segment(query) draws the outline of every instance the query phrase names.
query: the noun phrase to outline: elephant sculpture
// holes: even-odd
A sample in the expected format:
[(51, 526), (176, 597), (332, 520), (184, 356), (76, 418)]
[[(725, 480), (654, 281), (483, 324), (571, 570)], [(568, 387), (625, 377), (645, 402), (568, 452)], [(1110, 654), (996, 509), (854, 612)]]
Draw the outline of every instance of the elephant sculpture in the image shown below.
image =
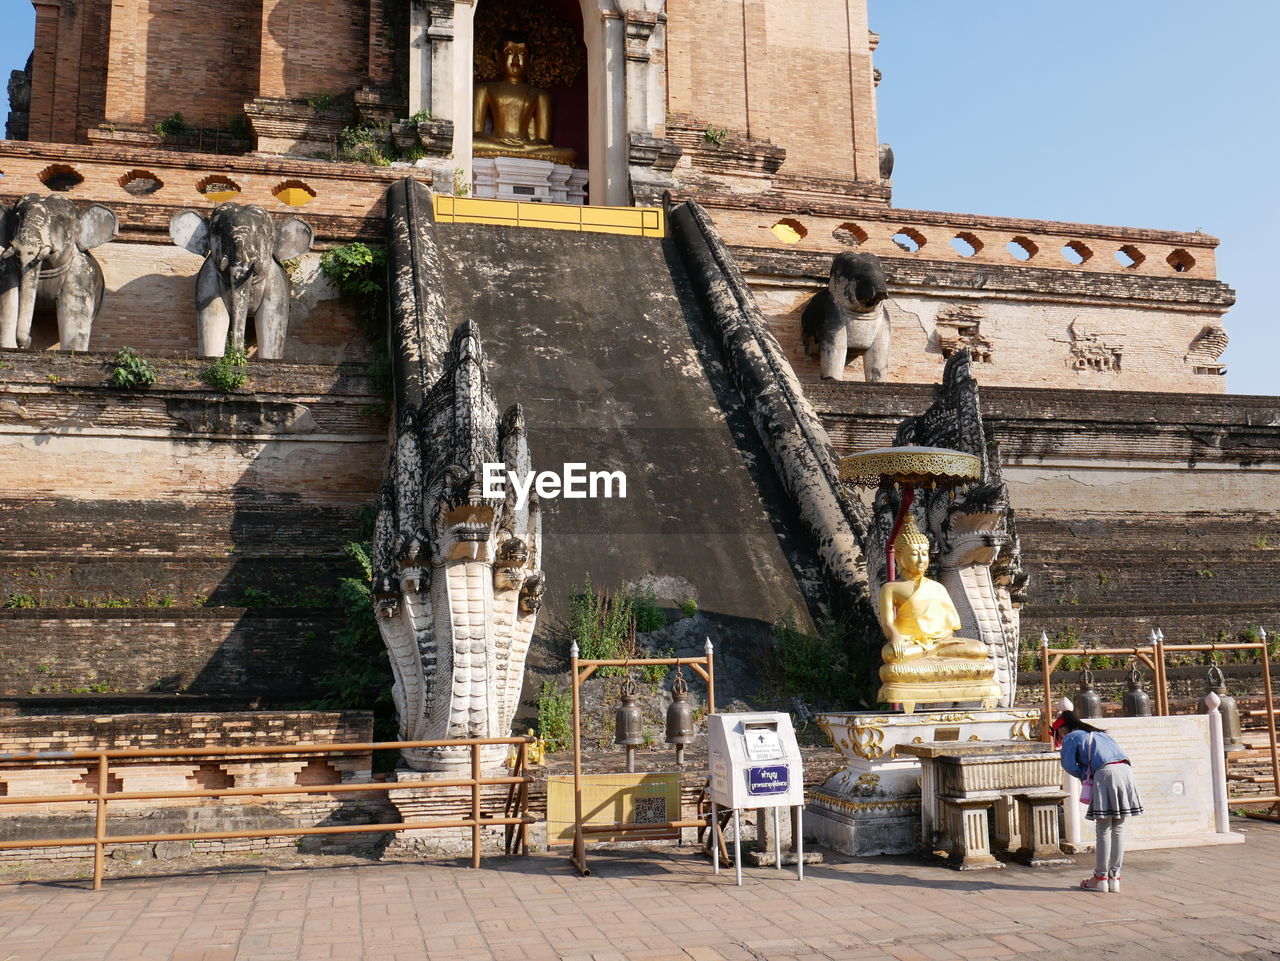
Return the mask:
[(887, 296), (887, 280), (877, 255), (863, 252), (843, 252), (834, 257), (827, 289), (820, 292), (809, 301), (802, 314), (802, 328), (806, 353), (813, 355), (815, 344), (820, 352), (821, 375), (823, 379), (843, 380), (846, 366), (854, 358), (862, 355), (866, 382), (881, 383), (887, 374), (891, 341), (890, 321), (884, 302)]
[(90, 249), (108, 242), (118, 234), (118, 219), (110, 209), (96, 204), (80, 211), (66, 196), (27, 194), (9, 210), (0, 205), (0, 348), (30, 347), (33, 316), (37, 308), (56, 307), (60, 343), (63, 350), (88, 350), (92, 325), (101, 305), (104, 292), (104, 273)]
[(255, 315), (259, 359), (282, 359), (289, 319), (290, 281), (281, 263), (309, 251), (313, 240), (312, 227), (297, 218), (288, 218), (277, 224), (261, 206), (225, 203), (217, 205), (208, 216), (194, 210), (181, 210), (170, 219), (170, 236), (175, 244), (206, 258), (197, 277), (196, 294), (199, 356), (221, 357), (230, 346), (243, 351), (248, 315)]

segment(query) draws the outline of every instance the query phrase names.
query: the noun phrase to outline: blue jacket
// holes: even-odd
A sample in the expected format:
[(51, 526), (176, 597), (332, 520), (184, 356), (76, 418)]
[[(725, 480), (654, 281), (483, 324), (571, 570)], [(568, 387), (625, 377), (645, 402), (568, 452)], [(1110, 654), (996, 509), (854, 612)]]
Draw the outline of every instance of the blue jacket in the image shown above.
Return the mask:
[(1101, 732), (1093, 734), (1092, 765), (1089, 764), (1089, 732), (1077, 730), (1067, 734), (1063, 741), (1061, 749), (1061, 764), (1068, 773), (1077, 778), (1082, 779), (1089, 777), (1099, 768), (1108, 763), (1128, 760), (1127, 756), (1113, 738), (1108, 734)]

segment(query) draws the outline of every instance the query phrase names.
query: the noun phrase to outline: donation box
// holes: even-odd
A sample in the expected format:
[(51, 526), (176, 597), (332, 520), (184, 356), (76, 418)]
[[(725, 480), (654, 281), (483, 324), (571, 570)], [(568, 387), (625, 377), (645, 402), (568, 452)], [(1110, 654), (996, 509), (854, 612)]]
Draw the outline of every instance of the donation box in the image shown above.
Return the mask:
[(804, 804), (802, 761), (789, 714), (780, 712), (759, 713), (715, 714), (707, 715), (711, 798), (718, 807), (737, 809), (799, 806)]

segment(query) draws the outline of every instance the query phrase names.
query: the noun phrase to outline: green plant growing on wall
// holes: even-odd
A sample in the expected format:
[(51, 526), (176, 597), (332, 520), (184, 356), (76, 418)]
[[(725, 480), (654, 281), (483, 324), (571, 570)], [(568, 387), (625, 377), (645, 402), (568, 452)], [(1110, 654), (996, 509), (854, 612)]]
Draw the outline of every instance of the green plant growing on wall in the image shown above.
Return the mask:
[(572, 699), (571, 692), (550, 681), (544, 681), (536, 701), (538, 716), (538, 736), (543, 739), (549, 752), (558, 752), (566, 749), (570, 743), (572, 735)]
[(225, 393), (231, 393), (243, 386), (247, 377), (248, 356), (243, 349), (234, 347), (229, 344), (224, 354), (200, 372), (200, 379), (207, 385)]
[(158, 378), (158, 370), (131, 347), (124, 346), (117, 351), (111, 362), (112, 369), (108, 381), (114, 386), (128, 390), (152, 386)]
[(39, 606), (37, 599), (34, 595), (23, 593), (10, 593), (8, 599), (3, 606), (5, 609), (33, 609)]
[[(809, 635), (798, 628), (794, 611), (788, 611), (776, 617), (773, 628), (782, 693), (811, 701), (841, 706), (854, 704), (858, 696), (869, 689), (871, 678), (871, 661), (866, 645), (858, 642), (855, 632), (849, 625), (831, 617), (825, 617), (816, 624), (817, 632)], [(878, 655), (879, 646), (872, 646), (871, 651)]]
[(372, 357), (369, 368), (370, 384), (388, 405), (392, 397), (391, 363), (386, 340), (386, 253), (384, 248), (355, 242), (332, 248), (323, 255), (320, 266), (323, 273), (338, 289), (342, 297), (356, 306), (361, 329), (370, 344)]
[(323, 93), (306, 99), (306, 104), (310, 107), (317, 110), (325, 110), (329, 109), (333, 106), (336, 99), (335, 95), (328, 93)]
[(412, 127), (416, 128), (430, 121), (432, 118), (431, 112), (426, 109), (420, 109), (409, 118), (408, 122)]
[(703, 142), (717, 146), (722, 146), (728, 137), (729, 131), (727, 127), (719, 127), (708, 124), (703, 134)]
[(455, 168), (453, 174), (453, 195), (456, 197), (465, 198), (470, 196), (471, 188), (466, 176), (466, 171), (462, 168)]
[(687, 618), (695, 616), (698, 612), (698, 605), (695, 598), (689, 597), (684, 600), (680, 606), (680, 613), (683, 618)]
[(630, 594), (636, 633), (646, 633), (666, 627), (667, 623), (666, 615), (658, 605), (653, 587), (647, 587), (641, 591)]
[(174, 113), (153, 125), (154, 132), (164, 137), (179, 136), (188, 132), (189, 128), (181, 113)]
[[(573, 641), (578, 644), (580, 658), (594, 660), (623, 658), (627, 653), (629, 639), (634, 629), (634, 615), (631, 599), (622, 594), (612, 595), (595, 590), (588, 572), (580, 589), (574, 584), (570, 598), (569, 630)], [(617, 676), (624, 672), (620, 667), (606, 667), (597, 672), (602, 676)]]
[(364, 164), (374, 166), (389, 166), (391, 162), (385, 152), (385, 134), (380, 130), (366, 126), (349, 126), (344, 128), (338, 139), (337, 159), (346, 162)]

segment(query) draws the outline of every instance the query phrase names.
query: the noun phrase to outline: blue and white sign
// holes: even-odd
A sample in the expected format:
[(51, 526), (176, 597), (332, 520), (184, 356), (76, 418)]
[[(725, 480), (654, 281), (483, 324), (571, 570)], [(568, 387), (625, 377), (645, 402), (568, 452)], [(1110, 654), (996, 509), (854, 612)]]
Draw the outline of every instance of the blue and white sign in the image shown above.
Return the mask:
[(789, 789), (789, 767), (785, 764), (757, 766), (747, 767), (747, 776), (748, 794), (752, 796), (767, 796), (786, 793)]

